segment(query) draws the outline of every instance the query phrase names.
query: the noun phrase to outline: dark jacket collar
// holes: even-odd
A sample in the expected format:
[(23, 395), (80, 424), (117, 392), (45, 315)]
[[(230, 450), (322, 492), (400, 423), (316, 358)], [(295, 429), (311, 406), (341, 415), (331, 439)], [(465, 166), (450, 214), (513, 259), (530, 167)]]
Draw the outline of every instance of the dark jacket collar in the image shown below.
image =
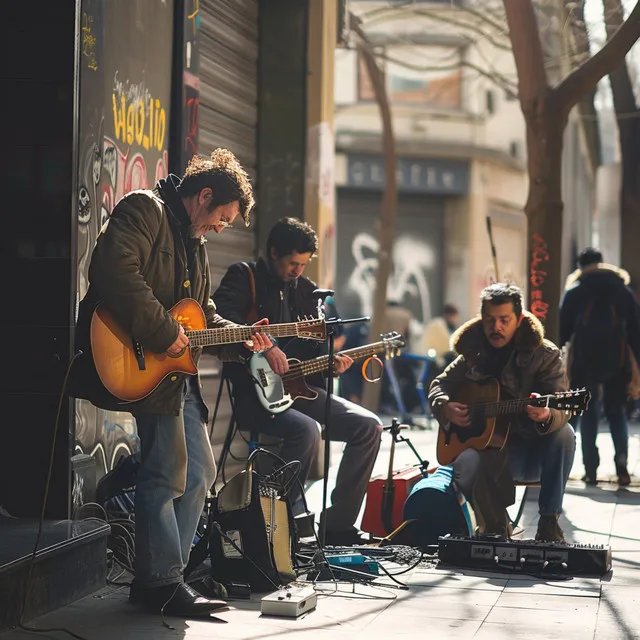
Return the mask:
[(176, 174), (169, 174), (166, 178), (159, 180), (156, 187), (158, 193), (169, 210), (174, 222), (178, 223), (182, 235), (186, 242), (191, 238), (191, 221), (180, 196), (178, 190), (181, 180)]
[[(464, 356), (466, 361), (472, 365), (476, 363), (486, 355), (487, 349), (487, 344), (480, 317), (476, 317), (463, 324), (452, 336), (451, 343), (454, 350), (458, 355)], [(538, 319), (526, 310), (520, 326), (516, 331), (513, 341), (514, 349), (516, 353), (532, 352), (543, 344), (544, 336), (544, 328)]]

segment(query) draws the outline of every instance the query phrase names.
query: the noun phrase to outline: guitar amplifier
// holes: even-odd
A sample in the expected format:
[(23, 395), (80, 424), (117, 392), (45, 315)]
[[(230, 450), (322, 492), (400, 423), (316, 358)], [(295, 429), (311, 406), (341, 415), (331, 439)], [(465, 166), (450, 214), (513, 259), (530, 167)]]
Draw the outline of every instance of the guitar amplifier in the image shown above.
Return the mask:
[(224, 584), (234, 581), (248, 583), (254, 592), (271, 591), (296, 579), (293, 567), (294, 526), (291, 511), (287, 500), (277, 486), (270, 485), (248, 465), (247, 469), (234, 476), (219, 492), (214, 508), (210, 514), (209, 546), (213, 578)]
[(469, 537), (440, 536), (438, 556), (440, 561), (454, 566), (485, 569), (508, 568), (512, 571), (573, 575), (587, 575), (602, 576), (611, 570), (612, 563), (611, 548), (601, 545), (545, 542), (530, 540), (506, 540), (498, 536), (486, 536)]
[(385, 526), (386, 516), (383, 515), (384, 488), (387, 477), (383, 475), (376, 476), (369, 481), (366, 499), (366, 504), (361, 526), (362, 530), (379, 537), (384, 537), (399, 527), (403, 521), (403, 509), (405, 502), (414, 486), (423, 476), (421, 469), (417, 467), (407, 467), (393, 472), (393, 501), (390, 511), (391, 520), (390, 527)]

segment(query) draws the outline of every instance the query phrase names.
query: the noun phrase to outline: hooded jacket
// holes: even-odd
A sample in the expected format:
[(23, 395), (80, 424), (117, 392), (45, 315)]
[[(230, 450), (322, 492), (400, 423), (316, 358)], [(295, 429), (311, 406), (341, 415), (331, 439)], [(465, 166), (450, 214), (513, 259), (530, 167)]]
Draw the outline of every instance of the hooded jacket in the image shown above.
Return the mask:
[[(531, 393), (550, 394), (568, 390), (568, 384), (560, 350), (551, 342), (544, 338), (544, 328), (537, 318), (525, 310), (522, 321), (513, 338), (513, 351), (503, 370), (499, 381), (502, 388), (513, 398), (528, 398)], [(463, 325), (452, 335), (452, 346), (458, 357), (443, 373), (435, 378), (429, 389), (429, 402), (438, 421), (442, 423), (442, 408), (455, 392), (457, 386), (466, 380), (479, 381), (490, 377), (486, 371), (489, 344), (485, 336), (481, 320), (478, 316)], [(511, 422), (512, 430), (527, 438), (556, 431), (568, 422), (570, 415), (562, 410), (552, 409), (550, 420), (545, 424), (535, 423), (523, 413), (514, 417)]]
[[(560, 311), (560, 344), (563, 346), (571, 341), (577, 322), (593, 299), (606, 293), (610, 298), (620, 317), (625, 319), (627, 342), (636, 360), (640, 360), (640, 311), (635, 295), (628, 286), (630, 279), (628, 272), (612, 265), (602, 263), (585, 266), (585, 268), (576, 270), (567, 278), (564, 295)], [(571, 378), (583, 378), (581, 371), (571, 371)]]
[[(124, 402), (111, 395), (102, 385), (93, 363), (89, 334), (92, 313), (100, 301), (105, 305), (128, 335), (135, 336), (145, 350), (157, 353), (164, 353), (178, 337), (179, 325), (168, 312), (182, 298), (193, 298), (202, 306), (209, 328), (235, 325), (217, 314), (210, 296), (211, 288), (210, 273), (204, 237), (191, 238), (189, 218), (177, 190), (180, 178), (172, 175), (157, 184), (154, 190), (140, 190), (129, 193), (119, 201), (98, 237), (89, 268), (89, 289), (80, 304), (76, 329), (76, 350), (83, 351), (74, 364), (70, 378), (70, 395), (83, 398), (104, 409), (142, 413), (179, 414), (185, 374), (169, 375), (148, 397), (136, 402)], [(212, 352), (224, 359), (238, 359), (242, 348), (237, 345), (211, 348)], [(192, 358), (197, 365), (202, 349), (192, 347)]]

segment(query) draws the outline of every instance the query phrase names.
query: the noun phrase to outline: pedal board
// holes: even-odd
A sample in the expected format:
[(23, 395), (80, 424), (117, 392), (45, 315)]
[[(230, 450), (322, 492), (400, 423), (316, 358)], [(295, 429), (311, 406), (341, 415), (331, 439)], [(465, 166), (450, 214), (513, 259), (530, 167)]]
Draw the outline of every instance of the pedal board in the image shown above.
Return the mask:
[(313, 587), (309, 586), (304, 586), (290, 585), (266, 596), (261, 599), (261, 614), (265, 615), (296, 618), (305, 613), (314, 609), (317, 604), (317, 595)]
[(507, 568), (517, 571), (528, 572), (534, 571), (570, 575), (594, 575), (601, 576), (610, 571), (612, 564), (611, 548), (600, 545), (541, 542), (533, 540), (507, 540), (499, 536), (479, 536), (468, 538), (451, 536), (439, 537), (438, 557), (441, 562), (455, 566), (486, 569)]

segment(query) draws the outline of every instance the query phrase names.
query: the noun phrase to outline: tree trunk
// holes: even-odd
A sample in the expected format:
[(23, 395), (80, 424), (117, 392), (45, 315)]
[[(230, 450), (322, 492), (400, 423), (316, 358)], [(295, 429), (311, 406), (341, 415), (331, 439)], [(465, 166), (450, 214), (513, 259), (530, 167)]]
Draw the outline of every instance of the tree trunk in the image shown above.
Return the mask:
[[(621, 266), (630, 272), (632, 284), (637, 292), (640, 285), (640, 254), (637, 240), (640, 236), (640, 117), (626, 60), (623, 60), (609, 75), (618, 129), (621, 154), (620, 216), (621, 234)], [(621, 0), (604, 0), (603, 4), (607, 35), (607, 39), (611, 39), (624, 20)]]
[[(373, 315), (370, 325), (369, 342), (378, 341), (383, 326), (387, 303), (387, 287), (392, 268), (393, 247), (396, 235), (397, 219), (397, 190), (395, 141), (391, 111), (387, 94), (384, 74), (376, 62), (373, 51), (360, 31), (361, 41), (358, 47), (362, 54), (378, 105), (382, 122), (382, 141), (385, 170), (384, 194), (379, 221), (379, 242), (378, 265), (376, 276), (376, 286), (373, 303)], [(382, 387), (378, 384), (365, 384), (362, 399), (363, 406), (373, 411), (377, 411)]]
[(524, 208), (528, 221), (528, 249), (529, 301), (528, 308), (544, 324), (547, 337), (556, 342), (558, 335), (558, 308), (562, 292), (560, 279), (562, 251), (563, 205), (561, 192), (562, 176), (563, 133), (567, 122), (567, 115), (556, 108), (552, 93), (548, 91), (523, 107), (527, 130), (529, 186), (528, 198)]

